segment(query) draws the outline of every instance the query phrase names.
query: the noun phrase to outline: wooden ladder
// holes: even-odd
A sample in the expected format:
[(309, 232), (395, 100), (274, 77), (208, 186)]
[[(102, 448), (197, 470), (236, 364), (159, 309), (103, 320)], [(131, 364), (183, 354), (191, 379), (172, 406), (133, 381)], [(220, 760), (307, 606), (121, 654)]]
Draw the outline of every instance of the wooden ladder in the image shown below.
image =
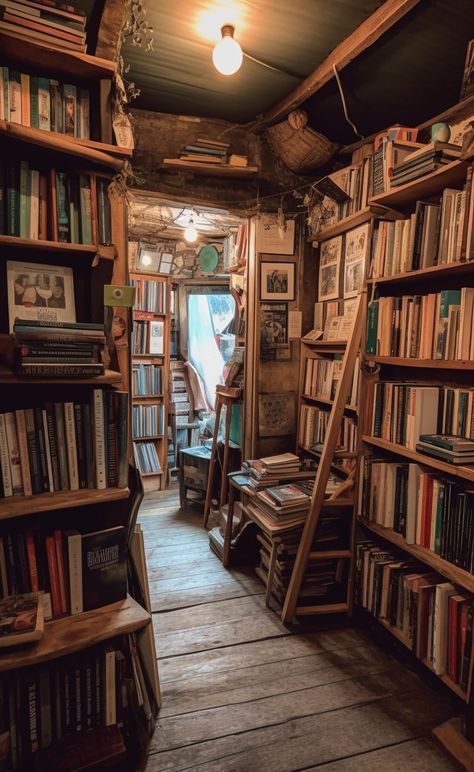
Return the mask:
[[(350, 606), (347, 602), (328, 605), (298, 607), (298, 601), (313, 542), (324, 500), (329, 475), (333, 461), (338, 436), (357, 357), (360, 347), (364, 315), (366, 290), (364, 290), (359, 296), (351, 332), (346, 346), (341, 368), (341, 376), (338, 382), (315, 480), (308, 514), (305, 522), (281, 614), (282, 621), (289, 622), (298, 614), (332, 613), (348, 611)], [(351, 550), (344, 559), (350, 560), (352, 569), (353, 547), (353, 537), (351, 537)], [(318, 552), (318, 559), (326, 557), (323, 552)]]

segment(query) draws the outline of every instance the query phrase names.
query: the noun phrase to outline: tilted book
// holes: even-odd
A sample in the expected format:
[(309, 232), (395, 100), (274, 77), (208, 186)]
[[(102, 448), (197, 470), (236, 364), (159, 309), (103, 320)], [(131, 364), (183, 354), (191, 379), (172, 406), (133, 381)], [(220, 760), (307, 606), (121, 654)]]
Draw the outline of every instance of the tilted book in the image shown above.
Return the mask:
[(82, 564), (83, 604), (84, 612), (125, 599), (127, 592), (126, 567), (126, 529), (122, 526), (82, 535)]
[(44, 626), (44, 606), (42, 593), (33, 593), (7, 597), (0, 600), (0, 647), (6, 647), (39, 640), (43, 634)]

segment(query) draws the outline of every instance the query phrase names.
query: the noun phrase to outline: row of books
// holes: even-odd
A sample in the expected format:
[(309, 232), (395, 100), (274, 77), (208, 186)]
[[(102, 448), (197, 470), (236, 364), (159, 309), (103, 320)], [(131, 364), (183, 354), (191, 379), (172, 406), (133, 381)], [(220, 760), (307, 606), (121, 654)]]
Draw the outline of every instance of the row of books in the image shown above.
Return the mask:
[(78, 531), (57, 529), (51, 532), (45, 529), (6, 530), (0, 537), (0, 576), (2, 597), (41, 591), (45, 619), (57, 618), (67, 614), (77, 614), (110, 604), (125, 598), (127, 593), (126, 572), (126, 533), (123, 525), (97, 532), (82, 534)]
[(164, 352), (164, 323), (161, 321), (134, 321), (132, 333), (132, 355), (139, 355), (148, 354), (158, 356), (163, 356)]
[(160, 396), (163, 392), (163, 367), (160, 365), (134, 363), (132, 370), (132, 393), (136, 396)]
[(134, 438), (142, 438), (159, 436), (163, 436), (165, 432), (165, 408), (164, 404), (154, 404), (152, 405), (134, 405), (133, 410), (132, 429)]
[(411, 139), (401, 138), (391, 138), (387, 135), (381, 137), (379, 142), (375, 143), (374, 151), (370, 157), (371, 174), (370, 185), (370, 195), (375, 196), (383, 193), (389, 190), (391, 185), (391, 181), (395, 167), (402, 163), (406, 156), (424, 145)]
[(417, 201), (415, 211), (409, 218), (392, 221), (379, 220), (374, 233), (372, 263), (369, 273), (372, 278), (382, 278), (439, 265), (450, 264), (454, 262), (474, 259), (474, 208), (472, 167), (469, 167), (465, 184), (462, 190), (445, 188), (439, 202), (427, 201)]
[(415, 544), (430, 550), (446, 560), (470, 572), (474, 573), (474, 494), (452, 481), (436, 474), (416, 464), (395, 463), (382, 459), (363, 457), (361, 468), (361, 490), (360, 513), (364, 519), (394, 530), (405, 538), (408, 544)]
[[(298, 436), (298, 444), (306, 449), (321, 450), (326, 436), (330, 415), (330, 411), (320, 409), (310, 405), (302, 404), (300, 407), (300, 412)], [(342, 419), (335, 450), (340, 452), (355, 453), (357, 437), (357, 427), (354, 419), (344, 416)]]
[(1, 190), (0, 213), (0, 234), (35, 239), (48, 239), (61, 242), (87, 244), (111, 244), (111, 218), (110, 203), (107, 190), (109, 179), (93, 174), (80, 174), (52, 169), (45, 171), (35, 168), (26, 160), (12, 159), (0, 164), (0, 186)]
[[(102, 358), (105, 342), (104, 325), (88, 323), (58, 323), (44, 324), (40, 321), (16, 318), (13, 325), (13, 331), (15, 336), (14, 363), (15, 372), (22, 376), (43, 377), (66, 377), (99, 376), (105, 372)], [(61, 277), (56, 277), (56, 285), (47, 292), (50, 296), (47, 302), (47, 308), (66, 308), (64, 280), (60, 283)], [(22, 298), (27, 305), (25, 295), (31, 290), (22, 287)], [(15, 292), (19, 292), (20, 288), (15, 287)], [(35, 293), (38, 289), (32, 288)]]
[(85, 53), (86, 49), (86, 35), (85, 31), (86, 17), (82, 10), (71, 4), (62, 4), (40, 0), (33, 1), (25, 0), (3, 0), (0, 10), (0, 30), (16, 34), (27, 40), (32, 40), (68, 50)]
[(0, 414), (0, 462), (1, 474), (0, 497), (6, 497), (91, 488), (126, 487), (128, 480), (127, 448), (128, 428), (128, 393), (113, 390), (93, 389), (90, 402), (56, 402)]
[(394, 166), (390, 181), (391, 188), (411, 181), (435, 171), (441, 167), (459, 159), (461, 152), (461, 147), (447, 142), (434, 141), (411, 151), (401, 160)]
[(149, 474), (158, 473), (162, 471), (156, 446), (153, 442), (148, 442), (138, 442), (134, 443), (134, 450), (136, 463), (140, 473)]
[(70, 136), (85, 139), (90, 139), (90, 97), (87, 89), (70, 84), (61, 83), (54, 79), (50, 79), (24, 73), (6, 66), (0, 66), (0, 118), (24, 126), (57, 132)]
[[(125, 759), (125, 747), (122, 734), (133, 721), (133, 714), (144, 679), (142, 664), (136, 650), (135, 637), (131, 635), (124, 638), (45, 663), (38, 668), (30, 667), (0, 675), (0, 734), (9, 739), (2, 757), (6, 769), (12, 770), (69, 768), (73, 757), (75, 765), (100, 765), (101, 757)], [(79, 738), (84, 740), (88, 750), (78, 748), (77, 742)], [(132, 646), (134, 651), (132, 661), (129, 653)]]
[(323, 196), (321, 203), (322, 217), (321, 228), (328, 228), (345, 218), (367, 206), (370, 187), (371, 166), (367, 158), (363, 164), (353, 164), (333, 172), (318, 183), (316, 187)]
[(393, 357), (451, 360), (468, 360), (474, 358), (474, 338), (472, 334), (474, 298), (474, 289), (465, 287), (458, 290), (444, 290), (426, 295), (418, 295), (391, 297), (383, 297), (370, 303), (368, 314), (368, 325), (366, 349), (367, 353)]
[[(303, 383), (303, 394), (309, 396), (319, 397), (330, 400), (334, 399), (338, 382), (340, 378), (342, 366), (342, 355), (336, 355), (330, 359), (326, 359), (306, 358)], [(360, 366), (358, 357), (354, 371), (353, 377), (348, 397), (347, 404), (352, 405), (357, 405), (358, 401), (358, 396), (360, 376)]]
[(415, 450), (422, 434), (433, 434), (454, 435), (469, 439), (474, 436), (474, 389), (458, 387), (438, 387), (389, 382), (379, 382), (375, 384), (368, 384), (367, 395), (367, 421), (365, 433)]
[(420, 660), (439, 676), (445, 675), (463, 690), (467, 691), (472, 658), (473, 599), (471, 594), (449, 582), (421, 563), (395, 550), (387, 550), (373, 540), (357, 544), (356, 571), (356, 597), (359, 604), (389, 628), (395, 628), (399, 636)]
[(135, 288), (135, 294), (134, 309), (138, 311), (144, 311), (163, 314), (167, 313), (167, 284), (164, 282), (158, 282), (150, 280), (140, 279), (130, 279), (131, 286)]

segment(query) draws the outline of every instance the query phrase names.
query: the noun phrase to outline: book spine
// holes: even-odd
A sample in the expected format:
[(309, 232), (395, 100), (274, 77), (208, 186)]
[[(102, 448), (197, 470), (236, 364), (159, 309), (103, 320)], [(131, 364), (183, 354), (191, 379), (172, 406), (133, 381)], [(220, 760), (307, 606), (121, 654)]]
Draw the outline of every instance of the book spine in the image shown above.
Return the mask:
[(21, 75), (19, 71), (9, 68), (9, 119), (11, 123), (22, 124), (22, 115), (21, 110), (22, 106), (21, 89)]
[(3, 493), (4, 497), (9, 497), (13, 496), (13, 489), (9, 453), (5, 420), (5, 415), (0, 413), (0, 463), (3, 485)]
[(83, 609), (82, 572), (82, 541), (80, 532), (67, 535), (68, 561), (69, 572), (70, 602), (71, 614), (75, 614), (82, 613)]
[(61, 595), (60, 593), (58, 569), (54, 535), (50, 535), (45, 537), (47, 561), (51, 593), (51, 598), (53, 617), (56, 618), (62, 615), (62, 611)]
[(46, 420), (45, 433), (46, 441), (49, 451), (52, 476), (52, 483), (54, 491), (58, 491), (62, 490), (58, 453), (57, 441), (56, 440), (55, 409), (52, 403), (45, 404)]
[(103, 391), (100, 389), (94, 389), (93, 394), (94, 438), (95, 471), (96, 481), (96, 487), (99, 489), (105, 489), (107, 486), (107, 477), (105, 459), (106, 459), (105, 450), (105, 435), (104, 408)]
[(106, 645), (104, 653), (104, 690), (105, 701), (104, 722), (106, 726), (112, 726), (116, 724), (116, 692), (115, 669), (115, 651), (111, 645)]
[(42, 492), (49, 492), (49, 481), (47, 465), (47, 460), (45, 443), (46, 439), (44, 434), (43, 425), (43, 416), (42, 409), (38, 407), (33, 409), (35, 439), (38, 452), (38, 470), (40, 483)]
[(38, 104), (39, 128), (46, 131), (51, 131), (51, 100), (49, 83), (48, 79), (40, 77), (38, 80)]
[(5, 427), (8, 450), (10, 469), (12, 490), (14, 495), (21, 495), (24, 493), (22, 481), (21, 462), (15, 418), (15, 414), (11, 412), (4, 414)]
[(32, 531), (29, 528), (25, 533), (25, 540), (27, 557), (29, 572), (30, 587), (32, 592), (39, 592), (38, 568), (37, 565), (35, 544)]
[(62, 534), (60, 530), (56, 529), (54, 532), (54, 539), (58, 572), (58, 579), (61, 604), (61, 609), (63, 614), (67, 613), (68, 609), (68, 578), (64, 558), (63, 551)]
[(79, 479), (78, 464), (76, 440), (74, 414), (74, 406), (72, 402), (68, 402), (64, 404), (64, 419), (66, 443), (67, 455), (69, 474), (69, 486), (70, 490), (79, 490)]

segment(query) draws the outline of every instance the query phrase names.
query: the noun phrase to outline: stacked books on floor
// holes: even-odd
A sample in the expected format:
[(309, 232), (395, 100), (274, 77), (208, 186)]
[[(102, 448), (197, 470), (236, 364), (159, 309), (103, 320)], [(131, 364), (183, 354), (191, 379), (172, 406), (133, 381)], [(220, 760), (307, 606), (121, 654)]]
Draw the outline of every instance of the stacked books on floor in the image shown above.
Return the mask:
[(461, 153), (461, 147), (456, 145), (444, 142), (436, 141), (422, 146), (406, 155), (404, 159), (398, 164), (394, 166), (390, 181), (392, 187), (404, 184), (408, 182), (430, 173), (443, 166), (459, 158)]
[(161, 365), (143, 364), (138, 364), (134, 363), (132, 370), (132, 392), (134, 396), (161, 396), (163, 391), (163, 368)]
[(135, 288), (135, 294), (134, 309), (138, 311), (145, 311), (160, 314), (165, 314), (167, 310), (166, 304), (167, 294), (167, 284), (164, 282), (158, 282), (150, 280), (138, 279), (130, 279), (130, 285)]
[(134, 450), (136, 463), (140, 473), (145, 474), (155, 474), (162, 471), (158, 456), (156, 445), (152, 442), (145, 442), (140, 442), (134, 443)]
[(0, 497), (23, 496), (91, 488), (126, 487), (128, 483), (127, 445), (128, 439), (128, 393), (103, 389), (93, 389), (90, 401), (74, 402), (52, 402), (0, 414)]
[(473, 631), (474, 600), (472, 595), (444, 578), (415, 559), (391, 549), (387, 550), (376, 542), (368, 541), (357, 544), (356, 581), (356, 598), (358, 603), (388, 628), (427, 666), (439, 676), (443, 676), (466, 692), (468, 685), (473, 653), (472, 639)]
[(55, 619), (67, 614), (76, 614), (92, 610), (125, 599), (127, 593), (126, 570), (126, 531), (122, 525), (100, 531), (82, 534), (78, 531), (62, 529), (49, 530), (37, 527), (4, 532), (0, 538), (0, 579), (1, 597), (18, 596), (41, 592), (45, 619)]
[(85, 14), (74, 5), (60, 3), (53, 0), (16, 0), (12, 1), (8, 0), (0, 9), (0, 31), (11, 32), (23, 38), (61, 48), (84, 53), (86, 49), (86, 34), (85, 30), (86, 20)]
[(449, 360), (468, 360), (474, 358), (473, 312), (474, 304), (474, 288), (464, 288), (456, 290), (446, 290), (426, 295), (416, 295), (392, 297), (383, 297), (372, 302), (369, 308), (366, 352), (369, 354), (407, 358), (419, 358)]
[(273, 456), (257, 459), (245, 460), (242, 464), (242, 473), (248, 481), (246, 484), (253, 489), (257, 490), (274, 484), (278, 484), (284, 480), (295, 480), (302, 478), (314, 477), (315, 473), (314, 464), (311, 468), (304, 464), (298, 456), (292, 453), (286, 453)]
[(69, 136), (90, 139), (90, 99), (88, 90), (74, 85), (61, 83), (54, 79), (43, 78), (21, 72), (6, 66), (0, 67), (0, 119), (34, 128), (61, 133)]
[(132, 426), (134, 439), (142, 438), (163, 436), (165, 432), (165, 408), (164, 404), (155, 404), (151, 405), (133, 405), (133, 417)]
[(67, 378), (96, 377), (104, 374), (102, 355), (106, 339), (103, 324), (63, 322), (48, 323), (40, 321), (16, 318), (14, 323), (13, 330), (15, 338), (14, 363), (15, 372), (20, 376)]
[(135, 635), (130, 634), (36, 667), (28, 667), (0, 676), (0, 699), (2, 722), (2, 733), (9, 737), (8, 747), (2, 758), (5, 762), (5, 769), (71, 769), (71, 762), (75, 769), (103, 769), (112, 764), (122, 766), (127, 758), (124, 738), (133, 726), (135, 732), (138, 711), (151, 711), (142, 661), (138, 653)]
[(394, 531), (404, 537), (407, 543), (423, 547), (465, 570), (474, 573), (474, 493), (456, 482), (415, 463), (396, 463), (377, 458), (362, 457), (359, 511), (363, 519)]
[[(303, 448), (318, 451), (322, 450), (327, 431), (330, 415), (330, 411), (317, 408), (310, 405), (302, 404), (300, 407), (300, 413), (298, 437), (298, 444)], [(355, 451), (357, 436), (357, 427), (354, 419), (347, 417), (342, 418), (335, 450), (341, 453), (354, 453)]]
[(11, 159), (0, 162), (1, 193), (5, 206), (0, 208), (0, 235), (14, 236), (33, 239), (46, 239), (68, 243), (87, 244), (111, 244), (111, 216), (108, 192), (109, 179), (93, 174), (58, 171), (52, 168), (47, 171), (33, 167), (27, 160)]
[(364, 433), (416, 450), (421, 434), (433, 434), (454, 435), (468, 439), (472, 439), (473, 427), (474, 390), (470, 388), (454, 387), (431, 387), (404, 383), (378, 382), (367, 390), (367, 424)]

